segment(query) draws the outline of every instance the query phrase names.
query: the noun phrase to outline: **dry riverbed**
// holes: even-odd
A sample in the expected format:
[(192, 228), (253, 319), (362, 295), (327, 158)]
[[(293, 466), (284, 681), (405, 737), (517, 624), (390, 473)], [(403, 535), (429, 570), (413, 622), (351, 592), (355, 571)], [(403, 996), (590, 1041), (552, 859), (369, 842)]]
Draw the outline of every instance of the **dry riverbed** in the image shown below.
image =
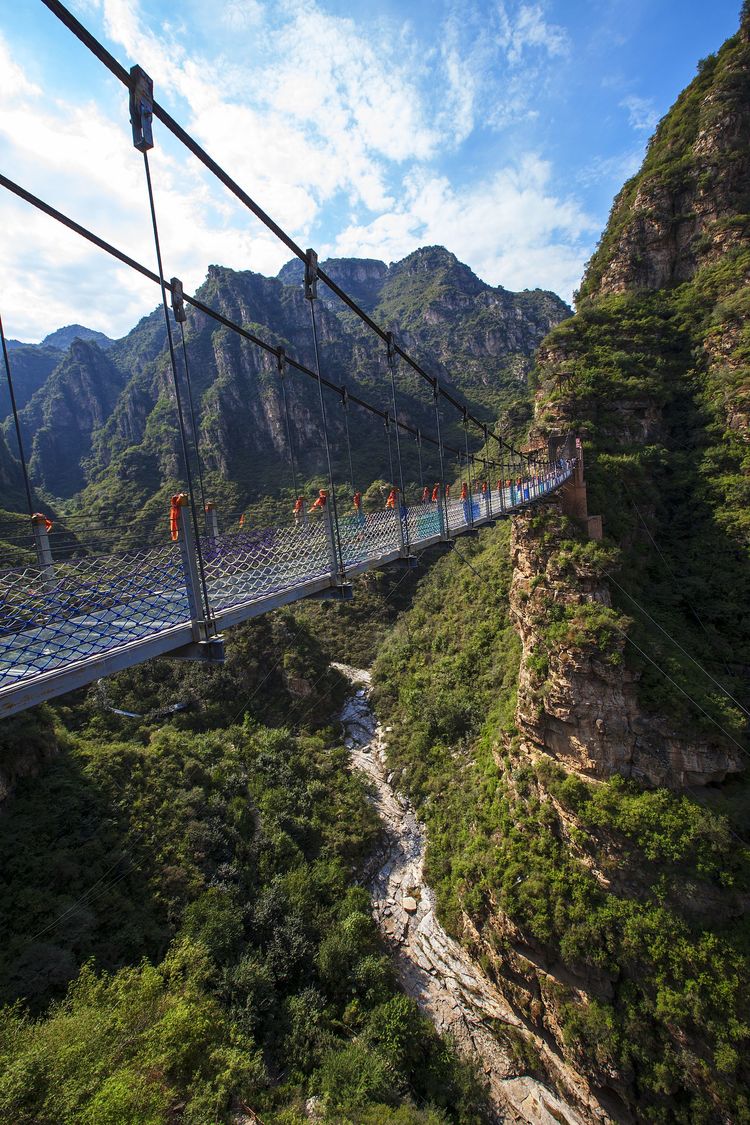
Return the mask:
[(584, 1125), (584, 1118), (542, 1083), (519, 1073), (517, 1064), (492, 1031), (492, 1022), (499, 1022), (518, 1029), (522, 1026), (495, 986), (472, 961), (468, 954), (446, 933), (436, 918), (432, 890), (424, 883), (425, 830), (416, 817), (410, 803), (391, 786), (385, 752), (388, 728), (381, 728), (370, 707), (370, 672), (337, 663), (335, 667), (349, 679), (355, 690), (339, 714), (352, 762), (370, 781), (371, 800), (384, 825), (383, 842), (378, 854), (372, 858), (368, 879), (376, 921), (392, 949), (401, 983), (440, 1032), (451, 1036), (461, 1052), (474, 1058), (485, 1073), (492, 1103), (498, 1121), (525, 1122), (536, 1125)]

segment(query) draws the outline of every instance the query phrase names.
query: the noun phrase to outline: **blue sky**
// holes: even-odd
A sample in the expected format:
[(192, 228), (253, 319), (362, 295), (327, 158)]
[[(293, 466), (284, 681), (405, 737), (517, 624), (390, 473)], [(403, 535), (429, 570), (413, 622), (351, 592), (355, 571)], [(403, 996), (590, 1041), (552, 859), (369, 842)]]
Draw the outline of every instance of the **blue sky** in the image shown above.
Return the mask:
[[(697, 63), (737, 29), (739, 0), (390, 0), (182, 0), (71, 0), (70, 7), (125, 65), (139, 62), (154, 78), (156, 96), (292, 235), (324, 256), (357, 255), (396, 260), (420, 245), (443, 242), (488, 282), (512, 289), (548, 287), (570, 300), (621, 183), (637, 169), (653, 127), (695, 73)], [(141, 156), (131, 147), (126, 92), (38, 0), (0, 0), (0, 167), (8, 175), (151, 266), (153, 262)], [(154, 288), (8, 196), (0, 198), (4, 238), (0, 259), (1, 311), (8, 335), (34, 341), (61, 324), (78, 321), (118, 336), (158, 302)], [(274, 274), (290, 255), (156, 124), (152, 164), (167, 272), (196, 289), (211, 262)]]

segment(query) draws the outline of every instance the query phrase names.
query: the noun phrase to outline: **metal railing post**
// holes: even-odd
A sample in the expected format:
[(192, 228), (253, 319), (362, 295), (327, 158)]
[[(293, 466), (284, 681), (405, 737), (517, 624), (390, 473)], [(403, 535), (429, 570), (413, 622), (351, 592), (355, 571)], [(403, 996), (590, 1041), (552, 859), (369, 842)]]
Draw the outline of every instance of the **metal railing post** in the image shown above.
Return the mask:
[(506, 473), (506, 469), (502, 442), (500, 445), (500, 463), (499, 467), (500, 475), (499, 502), (501, 515), (505, 513), (506, 508), (504, 490), (505, 492)]
[(200, 578), (197, 552), (191, 516), (189, 496), (183, 493), (176, 497), (175, 502), (179, 510), (178, 527), (178, 540), (184, 575), (190, 615), (193, 628), (193, 636), (196, 641), (205, 640), (207, 636), (207, 630), (202, 603)]
[(45, 584), (49, 590), (55, 586), (55, 572), (48, 532), (48, 519), (42, 514), (36, 512), (31, 518), (35, 546), (39, 567), (43, 575)]
[(216, 541), (219, 535), (217, 513), (213, 502), (208, 502), (205, 507), (205, 522), (206, 534), (209, 539)]
[(400, 442), (400, 438), (396, 399), (395, 376), (395, 362), (396, 364), (393, 332), (387, 332), (386, 336), (387, 350), (387, 362), (390, 375), (393, 416), (395, 428), (397, 459), (399, 475), (399, 513), (400, 533), (402, 548), (402, 554), (409, 555), (409, 538), (408, 525), (406, 521), (405, 507), (406, 503)]
[(439, 491), (437, 504), (438, 510), (440, 535), (442, 539), (447, 538), (448, 521), (447, 516), (447, 502), (444, 493), (444, 486), (441, 481)]
[(328, 544), (331, 576), (335, 583), (339, 583), (343, 577), (343, 566), (340, 565), (337, 547), (337, 539), (334, 524), (334, 518), (331, 506), (327, 502), (323, 509), (323, 514), (326, 536)]
[(409, 553), (409, 549), (408, 530), (405, 525), (408, 518), (408, 510), (400, 499), (394, 512), (397, 518), (399, 537), (399, 548), (401, 557), (408, 557)]

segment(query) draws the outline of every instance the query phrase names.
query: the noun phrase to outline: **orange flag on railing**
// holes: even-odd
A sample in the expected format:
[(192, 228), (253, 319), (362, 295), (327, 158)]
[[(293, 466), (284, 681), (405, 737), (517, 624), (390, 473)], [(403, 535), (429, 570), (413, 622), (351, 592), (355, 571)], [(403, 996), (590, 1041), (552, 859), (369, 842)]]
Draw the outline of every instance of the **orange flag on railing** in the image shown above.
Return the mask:
[(53, 526), (53, 522), (49, 520), (50, 519), (41, 513), (34, 513), (32, 517), (32, 521), (43, 521), (45, 526), (45, 530), (48, 534), (52, 530)]
[(170, 533), (172, 541), (177, 541), (179, 536), (179, 506), (180, 496), (178, 494), (171, 496), (170, 511)]

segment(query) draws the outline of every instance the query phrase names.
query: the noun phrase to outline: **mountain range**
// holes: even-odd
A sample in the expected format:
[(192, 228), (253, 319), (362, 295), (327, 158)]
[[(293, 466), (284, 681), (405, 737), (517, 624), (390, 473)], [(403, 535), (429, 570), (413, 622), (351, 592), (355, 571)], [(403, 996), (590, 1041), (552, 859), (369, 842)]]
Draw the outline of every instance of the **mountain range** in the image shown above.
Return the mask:
[[(34, 488), (51, 504), (79, 495), (86, 511), (133, 515), (184, 479), (165, 329), (161, 309), (157, 309), (117, 342), (75, 325), (51, 334), (40, 345), (15, 345), (11, 352), (23, 433)], [(535, 350), (548, 331), (571, 313), (556, 295), (538, 290), (515, 293), (485, 283), (443, 247), (426, 247), (389, 266), (375, 260), (331, 259), (324, 267), (378, 322), (394, 330), (410, 351), (491, 425), (502, 411), (506, 427), (522, 427), (530, 417), (529, 375)], [(185, 335), (199, 437), (200, 465), (213, 495), (241, 505), (292, 481), (279, 377), (272, 358), (192, 308), (188, 312)], [(275, 279), (213, 265), (196, 295), (206, 304), (312, 367), (314, 363), (309, 310), (302, 291), (302, 262), (289, 262)], [(384, 348), (322, 284), (317, 309), (322, 373), (385, 410), (392, 405)], [(316, 383), (292, 373), (286, 379), (296, 471), (304, 481), (322, 473), (325, 467), (324, 441)], [(357, 487), (391, 474), (383, 424), (352, 406), (348, 417)], [(397, 376), (399, 417), (430, 433), (436, 428), (430, 388), (401, 364)], [(339, 396), (327, 395), (329, 429), (337, 475), (348, 478), (344, 418)], [(0, 470), (19, 503), (18, 473), (0, 445)], [(456, 418), (449, 411), (443, 422), (448, 438), (463, 440)], [(408, 471), (416, 478), (418, 455), (413, 442), (406, 452)], [(10, 449), (15, 439), (6, 416), (5, 431)], [(7, 395), (0, 408), (7, 414)]]

